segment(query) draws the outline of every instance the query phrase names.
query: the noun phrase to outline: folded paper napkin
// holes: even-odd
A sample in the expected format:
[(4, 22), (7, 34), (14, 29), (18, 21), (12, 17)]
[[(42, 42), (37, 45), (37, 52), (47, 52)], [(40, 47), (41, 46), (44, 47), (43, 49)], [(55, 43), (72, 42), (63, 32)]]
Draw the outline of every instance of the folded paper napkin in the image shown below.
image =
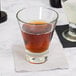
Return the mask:
[(56, 33), (57, 32), (55, 32), (51, 42), (49, 50), (48, 61), (44, 62), (46, 63), (40, 64), (32, 64), (26, 61), (25, 59), (25, 55), (26, 55), (24, 47), (22, 43), (21, 43), (18, 45), (14, 45), (13, 48), (13, 54), (15, 66), (15, 70), (18, 72), (22, 72), (33, 71), (39, 71), (50, 70), (59, 69), (63, 69), (68, 68), (68, 63), (66, 57), (64, 53), (64, 51), (57, 36)]

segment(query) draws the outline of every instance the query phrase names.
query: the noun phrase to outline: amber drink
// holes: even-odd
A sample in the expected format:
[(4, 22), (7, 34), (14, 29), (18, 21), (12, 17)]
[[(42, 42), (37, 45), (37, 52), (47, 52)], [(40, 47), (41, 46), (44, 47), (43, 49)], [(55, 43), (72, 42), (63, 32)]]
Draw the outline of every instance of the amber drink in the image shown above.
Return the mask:
[(17, 15), (17, 19), (18, 19), (22, 35), (24, 41), (25, 51), (25, 59), (29, 62), (35, 64), (40, 64), (46, 62), (48, 59), (48, 54), (49, 50), (48, 52), (50, 41), (51, 43), (51, 37), (52, 39), (54, 29), (58, 18), (58, 15), (56, 11), (55, 13), (55, 11), (48, 8), (42, 7), (32, 7), (28, 9), (23, 9), (19, 11), (18, 11)]

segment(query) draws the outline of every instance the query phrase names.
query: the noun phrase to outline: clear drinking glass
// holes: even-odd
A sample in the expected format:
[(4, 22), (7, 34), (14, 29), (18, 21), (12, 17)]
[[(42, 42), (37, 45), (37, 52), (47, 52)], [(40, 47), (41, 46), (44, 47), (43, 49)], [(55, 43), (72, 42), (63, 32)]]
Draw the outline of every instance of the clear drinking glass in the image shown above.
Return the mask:
[(58, 17), (58, 13), (55, 11), (49, 8), (41, 7), (27, 7), (29, 8), (25, 8), (18, 11), (16, 15), (17, 18), (20, 26), (21, 31), (25, 46), (25, 53), (26, 57), (25, 57), (27, 61), (34, 64), (38, 64), (46, 62), (48, 57), (48, 50), (49, 46), (53, 33)]
[(63, 7), (66, 14), (68, 18), (69, 22), (69, 28), (65, 30), (62, 34), (65, 39), (72, 42), (76, 42), (76, 0), (63, 0), (64, 2), (63, 3)]

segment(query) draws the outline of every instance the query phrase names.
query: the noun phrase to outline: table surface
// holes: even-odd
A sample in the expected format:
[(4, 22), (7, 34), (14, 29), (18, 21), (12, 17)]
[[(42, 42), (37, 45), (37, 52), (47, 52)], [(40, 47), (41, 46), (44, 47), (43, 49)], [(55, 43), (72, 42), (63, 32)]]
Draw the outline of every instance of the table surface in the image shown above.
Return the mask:
[[(6, 11), (8, 15), (8, 19), (7, 22), (1, 23), (0, 26), (0, 76), (76, 76), (76, 47), (72, 48), (64, 48), (64, 51), (68, 61), (69, 65), (69, 69), (59, 70), (54, 70), (39, 72), (27, 72), (19, 73), (15, 72), (15, 68), (14, 61), (12, 53), (12, 47), (15, 43), (19, 43), (19, 40), (22, 38), (19, 38), (20, 31), (19, 28), (16, 18), (16, 16), (15, 16), (17, 11), (22, 8), (24, 7), (33, 6), (44, 6), (49, 7), (51, 8), (49, 4), (49, 0), (3, 0), (1, 1), (2, 5), (1, 3), (2, 7), (2, 10)], [(57, 9), (53, 8), (59, 13), (59, 19), (57, 24), (59, 25), (63, 24), (67, 24), (68, 22), (66, 17), (64, 13), (64, 11), (61, 7), (61, 9)]]

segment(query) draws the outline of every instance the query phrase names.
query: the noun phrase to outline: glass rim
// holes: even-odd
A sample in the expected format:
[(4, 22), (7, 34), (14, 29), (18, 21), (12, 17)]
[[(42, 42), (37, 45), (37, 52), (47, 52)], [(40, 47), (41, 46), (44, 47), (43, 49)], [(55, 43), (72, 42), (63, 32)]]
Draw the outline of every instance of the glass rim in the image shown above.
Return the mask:
[[(31, 23), (29, 23), (21, 20), (18, 16), (21, 11), (29, 8), (37, 8), (35, 7), (26, 7), (28, 8), (23, 8), (19, 10), (16, 14), (16, 16), (17, 20), (18, 20), (23, 23), (29, 24), (33, 24)], [(48, 23), (48, 24), (53, 22), (59, 18), (59, 16), (58, 12), (54, 10), (49, 7), (38, 6), (36, 7), (41, 7), (46, 9), (51, 10), (54, 12), (55, 12), (55, 13), (57, 16), (55, 19)], [(46, 22), (45, 24), (47, 24)], [(42, 23), (41, 25), (43, 25)]]

